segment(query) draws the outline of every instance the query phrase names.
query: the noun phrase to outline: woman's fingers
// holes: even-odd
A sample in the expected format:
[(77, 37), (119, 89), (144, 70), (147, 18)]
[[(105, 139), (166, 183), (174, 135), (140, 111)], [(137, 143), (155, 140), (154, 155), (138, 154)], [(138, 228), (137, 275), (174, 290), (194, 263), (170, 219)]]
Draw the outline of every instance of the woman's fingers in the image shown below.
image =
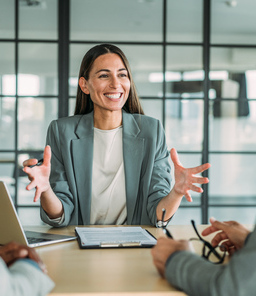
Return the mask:
[(195, 185), (191, 185), (190, 191), (191, 190), (195, 192), (202, 193), (203, 191), (203, 189), (202, 188)]
[(179, 161), (178, 154), (176, 150), (177, 149), (172, 148), (170, 152), (171, 157), (172, 161), (176, 167), (176, 165), (182, 166), (181, 162)]
[(41, 189), (40, 191), (37, 187), (36, 189), (34, 198), (34, 202), (37, 202), (40, 198), (41, 196), (41, 192), (42, 194)]
[(188, 202), (192, 202), (193, 200), (189, 192), (187, 191), (184, 195), (186, 199)]
[(199, 166), (191, 168), (190, 167), (191, 173), (192, 174), (198, 174), (205, 171), (205, 170), (209, 169), (211, 165), (209, 164), (211, 163), (207, 163), (203, 164)]
[(44, 150), (44, 158), (43, 165), (49, 166), (51, 161), (51, 147), (48, 145), (47, 145)]
[(35, 180), (36, 179), (32, 179), (32, 180), (26, 187), (27, 190), (29, 191), (37, 186), (37, 184)]
[(209, 183), (209, 179), (206, 177), (192, 177), (192, 183), (203, 184)]

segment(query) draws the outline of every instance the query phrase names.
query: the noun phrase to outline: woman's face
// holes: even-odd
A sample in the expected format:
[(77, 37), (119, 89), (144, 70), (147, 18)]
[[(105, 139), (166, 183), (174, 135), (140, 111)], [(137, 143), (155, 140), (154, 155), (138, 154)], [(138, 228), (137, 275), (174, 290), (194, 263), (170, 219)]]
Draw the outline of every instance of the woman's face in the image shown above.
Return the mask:
[(94, 105), (94, 112), (100, 109), (102, 111), (116, 111), (121, 110), (125, 103), (128, 97), (130, 89), (130, 80), (128, 76), (128, 71), (127, 71), (123, 62), (119, 55), (113, 53), (109, 53), (100, 56), (95, 60), (92, 67), (90, 71), (88, 80), (82, 77), (79, 81), (79, 84), (83, 92), (90, 95)]

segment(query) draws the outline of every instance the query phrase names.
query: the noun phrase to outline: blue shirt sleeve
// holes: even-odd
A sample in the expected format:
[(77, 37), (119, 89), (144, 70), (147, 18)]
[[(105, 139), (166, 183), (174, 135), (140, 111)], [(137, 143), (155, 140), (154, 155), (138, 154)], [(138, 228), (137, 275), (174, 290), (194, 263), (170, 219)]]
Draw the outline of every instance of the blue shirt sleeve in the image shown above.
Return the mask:
[(35, 261), (28, 258), (21, 258), (23, 259), (19, 259), (19, 261), (27, 262), (27, 263), (32, 265), (36, 268), (40, 270), (41, 270), (41, 269), (37, 263)]

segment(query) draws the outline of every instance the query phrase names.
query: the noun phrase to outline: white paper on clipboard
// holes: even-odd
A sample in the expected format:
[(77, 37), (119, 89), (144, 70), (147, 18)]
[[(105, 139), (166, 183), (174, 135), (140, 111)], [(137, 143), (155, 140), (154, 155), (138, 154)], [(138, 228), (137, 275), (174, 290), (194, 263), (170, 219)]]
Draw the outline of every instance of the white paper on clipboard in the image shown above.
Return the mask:
[(156, 243), (156, 239), (146, 230), (141, 227), (76, 227), (75, 230), (77, 234), (79, 243), (81, 248), (85, 248), (122, 247), (153, 247)]

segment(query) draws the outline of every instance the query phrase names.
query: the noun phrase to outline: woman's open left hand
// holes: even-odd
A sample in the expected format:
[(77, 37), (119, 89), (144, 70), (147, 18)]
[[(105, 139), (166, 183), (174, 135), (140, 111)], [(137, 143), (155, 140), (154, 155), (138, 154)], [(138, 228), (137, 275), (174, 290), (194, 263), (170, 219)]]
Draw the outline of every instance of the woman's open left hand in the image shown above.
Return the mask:
[(195, 175), (201, 173), (204, 171), (208, 169), (211, 165), (208, 163), (195, 167), (191, 168), (184, 168), (179, 160), (178, 155), (175, 149), (173, 147), (170, 152), (171, 158), (173, 162), (174, 166), (174, 173), (175, 181), (174, 190), (177, 194), (181, 194), (184, 195), (187, 200), (187, 201), (192, 202), (192, 198), (189, 192), (189, 190), (191, 190), (202, 194), (203, 190), (202, 188), (195, 185), (193, 184), (205, 184), (209, 182), (209, 179), (206, 177), (197, 176)]

